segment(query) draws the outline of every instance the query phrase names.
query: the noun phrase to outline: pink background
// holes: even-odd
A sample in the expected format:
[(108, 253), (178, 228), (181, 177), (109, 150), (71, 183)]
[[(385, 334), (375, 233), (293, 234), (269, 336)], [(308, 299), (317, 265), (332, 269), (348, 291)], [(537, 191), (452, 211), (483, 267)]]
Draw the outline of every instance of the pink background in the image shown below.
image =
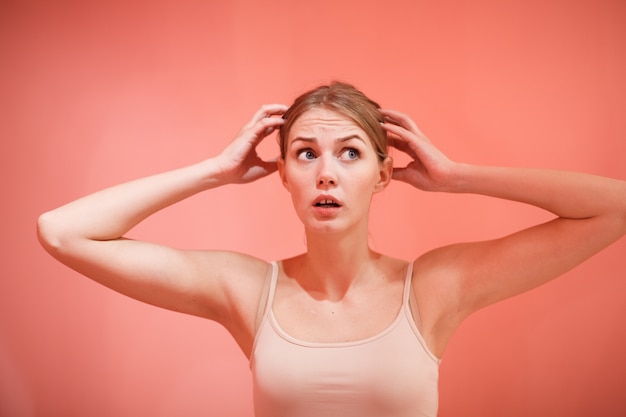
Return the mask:
[[(34, 224), (39, 213), (79, 196), (122, 181), (187, 164), (220, 151), (262, 102), (288, 102), (305, 89), (335, 78), (352, 82), (382, 104), (411, 114), (430, 138), (454, 159), (477, 163), (571, 169), (626, 179), (626, 3), (620, 0), (502, 1), (328, 0), (117, 2), (4, 0), (0, 4), (0, 114), (3, 253), (0, 274), (0, 417), (53, 416), (251, 416), (251, 387), (246, 360), (219, 325), (135, 302), (93, 283), (52, 260), (37, 244)], [(450, 345), (441, 368), (441, 416), (621, 416), (626, 414), (626, 331), (626, 240), (621, 241), (565, 276), (537, 290), (479, 312), (463, 325)], [(270, 260), (289, 256), (303, 249), (303, 234), (288, 197), (275, 175), (251, 185), (227, 187), (199, 195), (155, 216), (133, 231), (133, 236), (189, 247), (224, 248), (247, 252)], [(426, 194), (395, 182), (375, 200), (371, 237), (374, 248), (408, 259), (442, 243), (496, 237), (549, 217), (536, 209), (480, 197)], [(271, 138), (262, 151), (271, 157), (278, 151)]]

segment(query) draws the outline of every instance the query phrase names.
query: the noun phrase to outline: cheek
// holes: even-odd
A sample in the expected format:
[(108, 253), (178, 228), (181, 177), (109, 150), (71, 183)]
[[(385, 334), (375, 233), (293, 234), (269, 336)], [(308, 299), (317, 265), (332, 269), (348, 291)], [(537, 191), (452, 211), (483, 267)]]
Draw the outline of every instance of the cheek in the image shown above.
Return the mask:
[(291, 197), (295, 205), (302, 192), (304, 186), (303, 181), (304, 183), (303, 175), (295, 173), (286, 168), (282, 174), (282, 180), (283, 184), (287, 190), (291, 195)]
[(363, 169), (359, 174), (353, 175), (353, 182), (360, 190), (366, 191), (375, 192), (377, 184), (380, 182), (380, 176), (379, 172), (371, 167), (367, 167), (367, 169)]

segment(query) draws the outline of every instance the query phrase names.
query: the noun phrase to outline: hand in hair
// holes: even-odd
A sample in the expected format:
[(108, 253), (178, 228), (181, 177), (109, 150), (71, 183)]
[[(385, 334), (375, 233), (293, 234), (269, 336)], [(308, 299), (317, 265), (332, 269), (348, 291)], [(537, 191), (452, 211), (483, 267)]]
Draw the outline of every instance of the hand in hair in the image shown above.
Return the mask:
[(382, 125), (387, 132), (389, 145), (408, 155), (412, 160), (404, 167), (394, 167), (393, 178), (410, 184), (422, 190), (429, 191), (446, 191), (455, 163), (448, 158), (437, 148), (432, 143), (420, 130), (412, 119), (400, 112), (386, 109), (381, 111), (386, 119)]
[(281, 115), (288, 109), (288, 105), (278, 104), (268, 104), (261, 107), (254, 115), (249, 122), (244, 125), (235, 138), (220, 154), (217, 158), (220, 171), (232, 183), (248, 183), (269, 175), (277, 170), (277, 165), (275, 160), (264, 161), (255, 150), (261, 141), (281, 126), (285, 122), (281, 117), (271, 117)]

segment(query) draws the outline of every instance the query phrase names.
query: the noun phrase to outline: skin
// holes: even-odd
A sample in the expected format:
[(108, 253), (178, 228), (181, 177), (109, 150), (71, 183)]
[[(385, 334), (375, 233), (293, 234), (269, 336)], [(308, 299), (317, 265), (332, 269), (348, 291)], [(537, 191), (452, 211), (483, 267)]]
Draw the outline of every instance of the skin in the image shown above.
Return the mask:
[[(310, 341), (344, 341), (361, 339), (381, 331), (393, 321), (400, 304), (406, 262), (391, 259), (374, 252), (368, 246), (368, 218), (372, 195), (384, 189), (391, 179), (392, 161), (388, 159), (381, 163), (367, 135), (350, 120), (326, 109), (314, 109), (305, 113), (295, 122), (289, 135), (285, 160), (278, 161), (281, 180), (291, 194), (295, 209), (305, 228), (308, 252), (297, 257), (282, 262), (282, 272), (277, 289), (274, 312), (282, 327), (293, 336)], [(340, 206), (328, 212), (318, 209), (314, 203), (321, 198), (340, 202)]]
[[(530, 204), (552, 212), (556, 219), (498, 239), (440, 247), (413, 260), (412, 303), (414, 314), (430, 350), (440, 357), (455, 330), (467, 315), (483, 307), (528, 290), (557, 277), (626, 234), (626, 182), (584, 174), (544, 170), (476, 166), (452, 161), (439, 151), (406, 115), (386, 109), (384, 126), (393, 146), (413, 159), (406, 167), (394, 167), (390, 158), (380, 163), (368, 138), (356, 126), (338, 114), (322, 109), (309, 110), (292, 126), (285, 160), (263, 161), (256, 155), (256, 146), (284, 122), (280, 117), (288, 106), (277, 104), (263, 106), (220, 154), (190, 166), (125, 183), (76, 200), (40, 216), (37, 231), (42, 245), (57, 259), (85, 275), (113, 289), (148, 303), (218, 321), (226, 327), (248, 358), (251, 353), (259, 305), (269, 265), (265, 261), (240, 253), (212, 251), (189, 251), (123, 238), (132, 227), (157, 211), (193, 195), (226, 184), (251, 182), (279, 170), (280, 178), (292, 197), (296, 211), (304, 226), (307, 240), (307, 253), (281, 261), (274, 311), (282, 327), (294, 337), (312, 341), (348, 341), (370, 336), (385, 328), (397, 313), (407, 263), (372, 251), (367, 244), (367, 221), (372, 195), (383, 190), (392, 179), (403, 181), (423, 191), (478, 194)], [(320, 209), (313, 204), (319, 196), (340, 200), (340, 208)]]

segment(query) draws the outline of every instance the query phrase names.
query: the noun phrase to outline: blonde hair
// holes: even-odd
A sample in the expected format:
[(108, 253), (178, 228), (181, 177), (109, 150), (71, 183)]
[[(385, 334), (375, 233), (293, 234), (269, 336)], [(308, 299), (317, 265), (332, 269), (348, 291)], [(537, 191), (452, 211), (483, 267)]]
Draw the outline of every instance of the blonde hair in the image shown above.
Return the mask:
[(279, 141), (281, 156), (285, 157), (287, 146), (288, 135), (294, 122), (307, 111), (316, 108), (322, 108), (334, 111), (351, 120), (367, 134), (381, 162), (387, 157), (387, 134), (380, 124), (384, 120), (379, 105), (353, 86), (343, 82), (334, 81), (328, 85), (322, 85), (299, 96), (283, 116), (285, 122), (281, 127), (279, 133)]

